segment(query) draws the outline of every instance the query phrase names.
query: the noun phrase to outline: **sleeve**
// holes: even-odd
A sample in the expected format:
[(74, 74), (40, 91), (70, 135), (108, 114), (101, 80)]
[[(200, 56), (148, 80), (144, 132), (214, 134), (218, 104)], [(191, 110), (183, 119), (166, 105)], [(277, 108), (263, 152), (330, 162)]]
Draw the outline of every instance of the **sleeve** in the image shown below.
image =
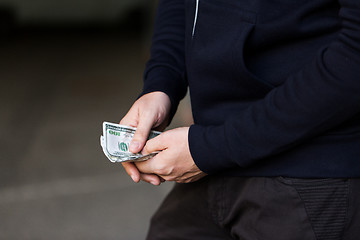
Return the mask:
[(151, 56), (146, 66), (144, 74), (144, 85), (143, 90), (140, 96), (151, 92), (158, 91), (166, 93), (169, 97), (171, 101), (171, 118), (175, 113), (180, 100), (186, 95), (188, 85), (185, 76), (185, 7), (184, 0), (160, 0), (155, 21), (154, 32), (151, 49)]
[(189, 134), (190, 151), (198, 167), (203, 171), (209, 174), (234, 167), (248, 167), (257, 161), (291, 149), (307, 140), (320, 135), (353, 117), (360, 112), (360, 0), (340, 0), (341, 8), (339, 14), (343, 25), (336, 39), (327, 47), (318, 52), (316, 58), (299, 72), (290, 76), (283, 84), (275, 88), (264, 98), (255, 102), (244, 111), (235, 114), (222, 125), (208, 127), (197, 125), (191, 126)]

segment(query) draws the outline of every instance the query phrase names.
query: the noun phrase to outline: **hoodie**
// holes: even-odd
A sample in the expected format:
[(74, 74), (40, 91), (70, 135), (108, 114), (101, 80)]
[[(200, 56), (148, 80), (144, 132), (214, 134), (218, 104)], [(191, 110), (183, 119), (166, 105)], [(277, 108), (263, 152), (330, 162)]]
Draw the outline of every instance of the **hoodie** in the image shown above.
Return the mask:
[(150, 58), (145, 68), (143, 94), (161, 90), (171, 98), (173, 116), (180, 101), (190, 89), (194, 122), (189, 131), (189, 145), (191, 154), (197, 166), (206, 173), (236, 176), (282, 176), (306, 178), (331, 177), (360, 177), (360, 0), (275, 0), (160, 0), (155, 25)]

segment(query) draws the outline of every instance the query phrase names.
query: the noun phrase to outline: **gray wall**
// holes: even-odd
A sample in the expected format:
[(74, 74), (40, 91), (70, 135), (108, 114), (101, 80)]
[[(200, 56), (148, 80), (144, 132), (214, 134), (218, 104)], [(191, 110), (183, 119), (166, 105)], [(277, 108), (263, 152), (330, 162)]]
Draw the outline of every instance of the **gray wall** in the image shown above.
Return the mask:
[(120, 20), (127, 10), (134, 7), (148, 4), (149, 0), (0, 0), (0, 7), (3, 6), (9, 7), (13, 9), (16, 15), (17, 20), (21, 23), (24, 22), (37, 22), (39, 21), (52, 23), (53, 22), (75, 22), (98, 21), (108, 22)]

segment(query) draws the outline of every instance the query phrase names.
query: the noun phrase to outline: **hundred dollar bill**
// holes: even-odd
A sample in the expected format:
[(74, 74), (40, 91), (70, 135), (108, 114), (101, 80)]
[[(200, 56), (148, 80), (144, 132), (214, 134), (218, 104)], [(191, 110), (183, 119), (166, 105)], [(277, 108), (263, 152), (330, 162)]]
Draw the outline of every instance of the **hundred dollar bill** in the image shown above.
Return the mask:
[[(104, 153), (107, 158), (112, 162), (142, 161), (148, 160), (157, 154), (157, 152), (147, 155), (143, 155), (139, 153), (135, 154), (129, 151), (129, 146), (132, 139), (136, 130), (136, 128), (131, 127), (107, 122), (103, 122), (103, 134), (100, 138), (100, 143), (102, 147)], [(149, 139), (153, 138), (161, 134), (161, 132), (151, 131), (148, 138)]]

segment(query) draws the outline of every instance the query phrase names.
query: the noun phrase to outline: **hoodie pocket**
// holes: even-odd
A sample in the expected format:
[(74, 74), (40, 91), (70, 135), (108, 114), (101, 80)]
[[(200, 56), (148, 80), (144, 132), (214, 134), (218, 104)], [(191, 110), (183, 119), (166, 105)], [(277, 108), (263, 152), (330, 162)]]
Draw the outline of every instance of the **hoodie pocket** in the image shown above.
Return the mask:
[(265, 91), (260, 91), (262, 95), (269, 90), (272, 86), (258, 79), (247, 69), (244, 57), (244, 50), (254, 28), (256, 24), (257, 14), (243, 9), (241, 3), (237, 1), (200, 0), (192, 2), (194, 10), (193, 18), (194, 20), (189, 27), (188, 40), (189, 41), (187, 53), (187, 67), (189, 75), (189, 84), (193, 78), (197, 81), (206, 81), (206, 84), (211, 84), (223, 86), (227, 89), (247, 89), (246, 94), (253, 98), (255, 94), (259, 94), (259, 88)]

